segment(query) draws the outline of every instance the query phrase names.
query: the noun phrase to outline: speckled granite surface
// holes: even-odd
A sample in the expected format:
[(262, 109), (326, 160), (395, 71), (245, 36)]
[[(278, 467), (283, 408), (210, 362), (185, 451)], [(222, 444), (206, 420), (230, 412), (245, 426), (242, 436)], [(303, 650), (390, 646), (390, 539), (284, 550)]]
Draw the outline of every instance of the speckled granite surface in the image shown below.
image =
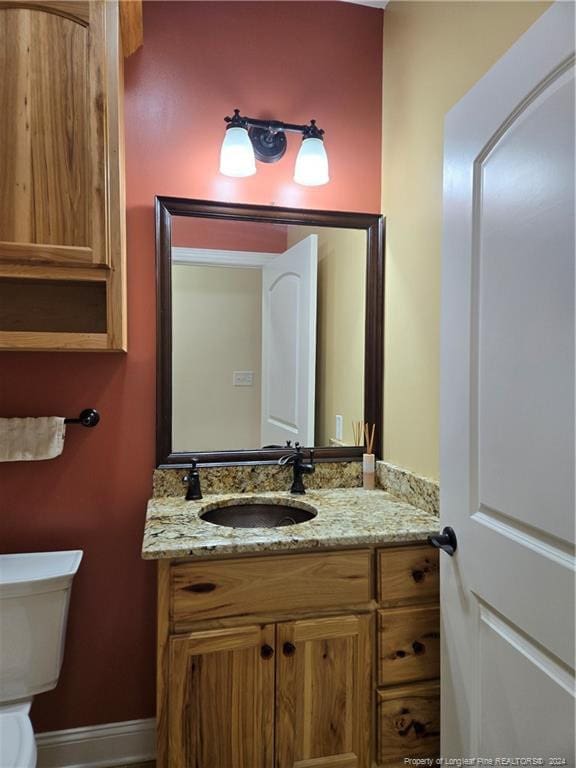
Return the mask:
[[(427, 536), (438, 531), (438, 519), (430, 513), (414, 507), (381, 490), (367, 491), (359, 488), (310, 490), (305, 496), (295, 498), (287, 492), (206, 495), (203, 500), (195, 502), (173, 497), (152, 498), (148, 504), (142, 552), (144, 559), (191, 557), (205, 558), (233, 554), (276, 552), (294, 550), (304, 551), (319, 548), (377, 545), (396, 542), (424, 541)], [(239, 502), (254, 503), (263, 499), (296, 506), (307, 505), (318, 511), (316, 517), (304, 523), (278, 528), (229, 528), (211, 524), (200, 519), (199, 514), (207, 509)]]
[(419, 508), (427, 511), (439, 517), (439, 485), (436, 481), (414, 474), (407, 470), (382, 461), (378, 461), (376, 470), (378, 481), (381, 488), (391, 493), (397, 497)]
[[(292, 467), (269, 465), (214, 467), (199, 468), (203, 493), (237, 493), (283, 491), (289, 489), (292, 478)], [(314, 473), (305, 477), (306, 488), (336, 488), (357, 487), (362, 485), (362, 462), (327, 462), (316, 464), (316, 469)], [(183, 479), (187, 470), (165, 469), (156, 469), (153, 478), (153, 497), (180, 497), (184, 495)]]

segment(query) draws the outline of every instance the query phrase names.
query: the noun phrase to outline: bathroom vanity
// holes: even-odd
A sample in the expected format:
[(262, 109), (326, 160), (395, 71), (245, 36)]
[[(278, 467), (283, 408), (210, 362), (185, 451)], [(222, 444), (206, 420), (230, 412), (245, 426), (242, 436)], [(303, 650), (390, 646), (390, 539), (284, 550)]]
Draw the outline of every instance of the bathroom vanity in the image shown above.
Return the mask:
[[(158, 560), (157, 768), (369, 768), (404, 764), (405, 758), (435, 757), (439, 750), (439, 653), (438, 556), (425, 540), (438, 531), (438, 518), (381, 490), (362, 490), (362, 446), (349, 429), (356, 419), (372, 427), (375, 456), (382, 456), (383, 391), (384, 221), (379, 215), (305, 210), (159, 197), (156, 201), (158, 341), (157, 416), (157, 467), (144, 535), (143, 557)], [(306, 464), (305, 495), (290, 495), (288, 488), (303, 492), (295, 470), (301, 444)], [(203, 328), (191, 345), (191, 329)]]
[[(158, 766), (174, 768), (360, 768), (403, 765), (406, 757), (436, 757), (439, 750), (439, 663), (438, 552), (425, 543), (428, 535), (437, 532), (438, 518), (382, 492), (349, 488), (309, 491), (301, 502), (286, 493), (214, 494), (197, 503), (169, 497), (150, 500), (142, 556), (158, 560), (158, 647), (157, 688)], [(270, 529), (228, 528), (203, 521), (203, 511), (240, 502), (310, 505), (318, 514), (304, 524)]]

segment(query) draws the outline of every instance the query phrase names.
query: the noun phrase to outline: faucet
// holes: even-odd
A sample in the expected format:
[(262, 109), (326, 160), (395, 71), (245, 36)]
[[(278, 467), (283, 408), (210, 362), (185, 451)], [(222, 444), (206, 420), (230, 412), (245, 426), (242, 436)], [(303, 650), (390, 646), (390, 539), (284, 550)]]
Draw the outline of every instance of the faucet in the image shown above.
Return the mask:
[(187, 491), (185, 497), (186, 500), (202, 500), (202, 496), (199, 472), (197, 469), (197, 459), (192, 459), (191, 466), (187, 472), (183, 479), (183, 483), (187, 483), (188, 485)]
[(301, 445), (296, 441), (293, 453), (281, 457), (278, 462), (280, 466), (284, 466), (289, 464), (293, 464), (293, 481), (290, 489), (290, 493), (295, 494), (305, 494), (305, 488), (303, 482), (303, 474), (311, 474), (315, 471), (314, 458), (314, 449), (310, 447), (309, 456), (309, 463), (304, 463)]

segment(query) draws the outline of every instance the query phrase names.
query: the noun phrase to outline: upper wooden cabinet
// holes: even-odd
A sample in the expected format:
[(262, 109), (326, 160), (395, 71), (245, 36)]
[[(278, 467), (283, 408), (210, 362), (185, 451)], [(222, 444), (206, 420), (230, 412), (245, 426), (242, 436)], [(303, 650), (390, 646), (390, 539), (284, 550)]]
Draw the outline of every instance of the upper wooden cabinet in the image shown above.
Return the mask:
[(126, 348), (125, 304), (125, 216), (122, 121), (122, 51), (118, 0), (0, 2), (0, 224), (0, 349), (122, 350)]
[(106, 82), (106, 26), (106, 8), (103, 2), (81, 3), (49, 3), (28, 7), (2, 7), (0, 12), (1, 58), (0, 70), (8, 74), (0, 79), (0, 100), (2, 116), (0, 123), (1, 202), (0, 207), (0, 255), (2, 260), (72, 265), (110, 264), (113, 246), (106, 224), (117, 227), (120, 211), (111, 209), (106, 193), (108, 173), (117, 186), (118, 166), (109, 168), (106, 157), (113, 125), (106, 131), (105, 119), (110, 110), (109, 101), (118, 99), (119, 71)]

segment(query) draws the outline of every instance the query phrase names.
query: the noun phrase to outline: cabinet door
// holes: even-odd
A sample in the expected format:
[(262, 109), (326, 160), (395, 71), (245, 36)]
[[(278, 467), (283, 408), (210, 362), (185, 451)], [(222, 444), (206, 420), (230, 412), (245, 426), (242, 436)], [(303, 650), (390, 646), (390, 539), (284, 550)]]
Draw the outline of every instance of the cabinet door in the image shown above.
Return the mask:
[[(117, 106), (111, 104), (112, 90), (119, 90), (119, 67), (117, 41), (117, 5), (99, 0), (20, 2), (0, 0), (0, 72), (9, 73), (0, 78), (0, 263), (38, 263), (73, 266), (107, 265), (110, 261), (110, 243), (116, 238), (119, 224), (118, 169), (118, 137), (110, 139), (118, 125)], [(115, 202), (114, 212), (106, 207)]]
[(371, 634), (372, 624), (370, 615), (353, 615), (322, 619), (296, 621), (277, 625), (276, 736), (276, 768), (366, 768), (370, 765), (371, 699)]
[(169, 768), (273, 768), (274, 691), (274, 626), (251, 626), (249, 627), (208, 631), (173, 637), (170, 641), (168, 694), (169, 740)]

